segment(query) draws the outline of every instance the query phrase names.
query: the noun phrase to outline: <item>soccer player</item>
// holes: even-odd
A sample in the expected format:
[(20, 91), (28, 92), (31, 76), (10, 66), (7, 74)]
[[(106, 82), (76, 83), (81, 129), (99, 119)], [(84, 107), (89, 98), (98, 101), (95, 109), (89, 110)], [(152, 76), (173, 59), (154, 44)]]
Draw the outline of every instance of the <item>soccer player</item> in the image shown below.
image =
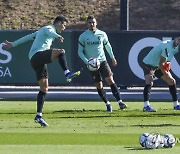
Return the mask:
[(168, 41), (163, 42), (153, 48), (152, 49), (143, 60), (143, 68), (145, 79), (145, 84), (143, 95), (144, 93), (144, 106), (143, 111), (152, 112), (156, 112), (157, 110), (150, 106), (149, 98), (150, 100), (151, 87), (153, 86), (153, 82), (154, 76), (163, 80), (168, 84), (170, 93), (172, 96), (172, 97), (174, 104), (174, 110), (180, 110), (180, 106), (178, 102), (178, 93), (176, 87), (176, 81), (172, 76), (170, 70), (170, 61), (173, 57), (174, 55), (180, 51), (180, 37), (176, 37), (174, 40)]
[(53, 24), (48, 25), (41, 28), (37, 31), (31, 34), (25, 36), (13, 42), (5, 41), (5, 46), (4, 44), (3, 49), (7, 49), (11, 48), (28, 41), (30, 40), (34, 40), (28, 56), (32, 67), (36, 73), (37, 80), (39, 87), (40, 85), (40, 90), (37, 96), (37, 113), (34, 119), (34, 120), (42, 126), (48, 126), (47, 122), (42, 118), (42, 111), (45, 99), (45, 97), (48, 91), (48, 71), (47, 64), (52, 62), (56, 60), (58, 60), (60, 65), (64, 71), (65, 76), (68, 82), (69, 82), (75, 77), (81, 73), (79, 71), (75, 73), (71, 72), (68, 68), (64, 49), (51, 49), (52, 42), (56, 39), (57, 39), (60, 43), (64, 41), (64, 38), (60, 35), (61, 31), (65, 30), (68, 21), (65, 17), (61, 16), (57, 16), (54, 21)]
[(104, 46), (112, 60), (113, 67), (117, 65), (117, 62), (113, 53), (112, 48), (109, 41), (106, 33), (98, 29), (97, 28), (97, 22), (95, 17), (91, 15), (92, 16), (88, 16), (87, 21), (87, 25), (88, 29), (80, 35), (79, 39), (78, 50), (78, 54), (85, 64), (88, 65), (88, 60), (91, 58), (96, 58), (100, 60), (100, 68), (96, 71), (90, 71), (91, 75), (94, 80), (97, 91), (99, 95), (106, 105), (107, 108), (107, 112), (112, 112), (112, 107), (110, 103), (107, 98), (105, 90), (103, 88), (103, 77), (107, 83), (111, 88), (113, 94), (117, 101), (118, 101), (120, 109), (122, 109), (127, 108), (126, 104), (123, 103), (121, 97), (120, 92), (113, 78), (113, 74), (107, 61), (105, 55), (104, 48)]

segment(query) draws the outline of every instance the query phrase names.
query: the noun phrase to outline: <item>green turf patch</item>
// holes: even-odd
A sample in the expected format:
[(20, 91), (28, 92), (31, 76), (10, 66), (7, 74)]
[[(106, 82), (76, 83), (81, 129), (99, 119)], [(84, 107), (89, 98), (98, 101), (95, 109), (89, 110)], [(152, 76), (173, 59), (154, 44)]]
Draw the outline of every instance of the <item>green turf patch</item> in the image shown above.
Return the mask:
[[(172, 108), (173, 104), (168, 102), (153, 102), (152, 104), (159, 112), (152, 113), (142, 112), (143, 102), (125, 102), (128, 104), (129, 108), (125, 110), (119, 110), (117, 102), (112, 102), (113, 109), (113, 113), (107, 113), (105, 105), (101, 102), (52, 102), (48, 101), (45, 103), (43, 116), (48, 123), (50, 127), (43, 128), (33, 120), (35, 116), (36, 107), (36, 103), (30, 101), (26, 102), (22, 101), (0, 101), (0, 153), (16, 154), (23, 153), (36, 153), (40, 154), (51, 153), (70, 153), (75, 154), (84, 153), (88, 154), (95, 153), (124, 153), (122, 154), (131, 153), (159, 153), (177, 153), (180, 149), (180, 111), (174, 111)], [(139, 145), (139, 136), (145, 132), (157, 132), (163, 134), (173, 134), (177, 141), (176, 145), (171, 149), (166, 149), (146, 150)]]
[(0, 133), (1, 138), (0, 139), (0, 144), (37, 144), (43, 145), (46, 144), (51, 144), (55, 145), (59, 144), (70, 145), (128, 145), (138, 145), (138, 139), (139, 135), (137, 134), (109, 134), (111, 133), (105, 134), (100, 134), (80, 133), (63, 133), (65, 134), (59, 133)]

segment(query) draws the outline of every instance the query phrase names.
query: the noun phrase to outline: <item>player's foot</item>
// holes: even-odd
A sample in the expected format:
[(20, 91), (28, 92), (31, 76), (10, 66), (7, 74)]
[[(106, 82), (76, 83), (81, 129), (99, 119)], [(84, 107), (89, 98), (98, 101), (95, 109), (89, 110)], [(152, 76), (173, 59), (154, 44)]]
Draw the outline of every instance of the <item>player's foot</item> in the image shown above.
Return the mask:
[(71, 82), (74, 77), (76, 77), (80, 75), (80, 71), (76, 71), (78, 72), (70, 72), (65, 75), (66, 79), (67, 82)]
[(147, 106), (143, 108), (143, 111), (146, 112), (157, 112), (157, 110), (150, 106)]
[(174, 107), (174, 110), (180, 110), (180, 105), (178, 105)]
[(106, 106), (107, 108), (107, 112), (112, 112), (112, 108), (111, 104), (107, 104)]
[(122, 109), (122, 110), (128, 107), (127, 106), (127, 105), (122, 102), (120, 103), (119, 104), (120, 109)]
[(41, 116), (36, 115), (36, 117), (34, 119), (35, 122), (38, 123), (43, 127), (49, 126), (48, 125), (45, 121)]

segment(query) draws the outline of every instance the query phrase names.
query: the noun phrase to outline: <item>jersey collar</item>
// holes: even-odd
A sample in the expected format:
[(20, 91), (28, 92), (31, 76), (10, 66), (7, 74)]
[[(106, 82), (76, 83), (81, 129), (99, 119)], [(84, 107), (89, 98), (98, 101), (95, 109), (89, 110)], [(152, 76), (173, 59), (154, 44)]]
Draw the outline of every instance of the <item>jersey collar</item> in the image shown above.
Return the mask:
[(97, 29), (94, 31), (93, 31), (88, 29), (89, 32), (94, 34), (99, 30)]

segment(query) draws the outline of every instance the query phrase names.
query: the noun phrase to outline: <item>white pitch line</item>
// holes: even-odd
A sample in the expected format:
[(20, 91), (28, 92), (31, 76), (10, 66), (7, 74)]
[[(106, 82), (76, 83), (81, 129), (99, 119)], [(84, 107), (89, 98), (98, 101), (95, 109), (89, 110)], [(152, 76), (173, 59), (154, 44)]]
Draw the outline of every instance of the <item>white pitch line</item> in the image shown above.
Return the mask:
[[(97, 92), (87, 91), (48, 91), (48, 94), (98, 94)], [(2, 91), (4, 92), (0, 92), (0, 94), (36, 94), (40, 91)], [(121, 92), (121, 94), (126, 94), (137, 95), (141, 95), (144, 93), (142, 92)], [(166, 93), (168, 94), (169, 92), (151, 92), (151, 94), (166, 94)], [(112, 92), (107, 92), (107, 94), (112, 94)]]

